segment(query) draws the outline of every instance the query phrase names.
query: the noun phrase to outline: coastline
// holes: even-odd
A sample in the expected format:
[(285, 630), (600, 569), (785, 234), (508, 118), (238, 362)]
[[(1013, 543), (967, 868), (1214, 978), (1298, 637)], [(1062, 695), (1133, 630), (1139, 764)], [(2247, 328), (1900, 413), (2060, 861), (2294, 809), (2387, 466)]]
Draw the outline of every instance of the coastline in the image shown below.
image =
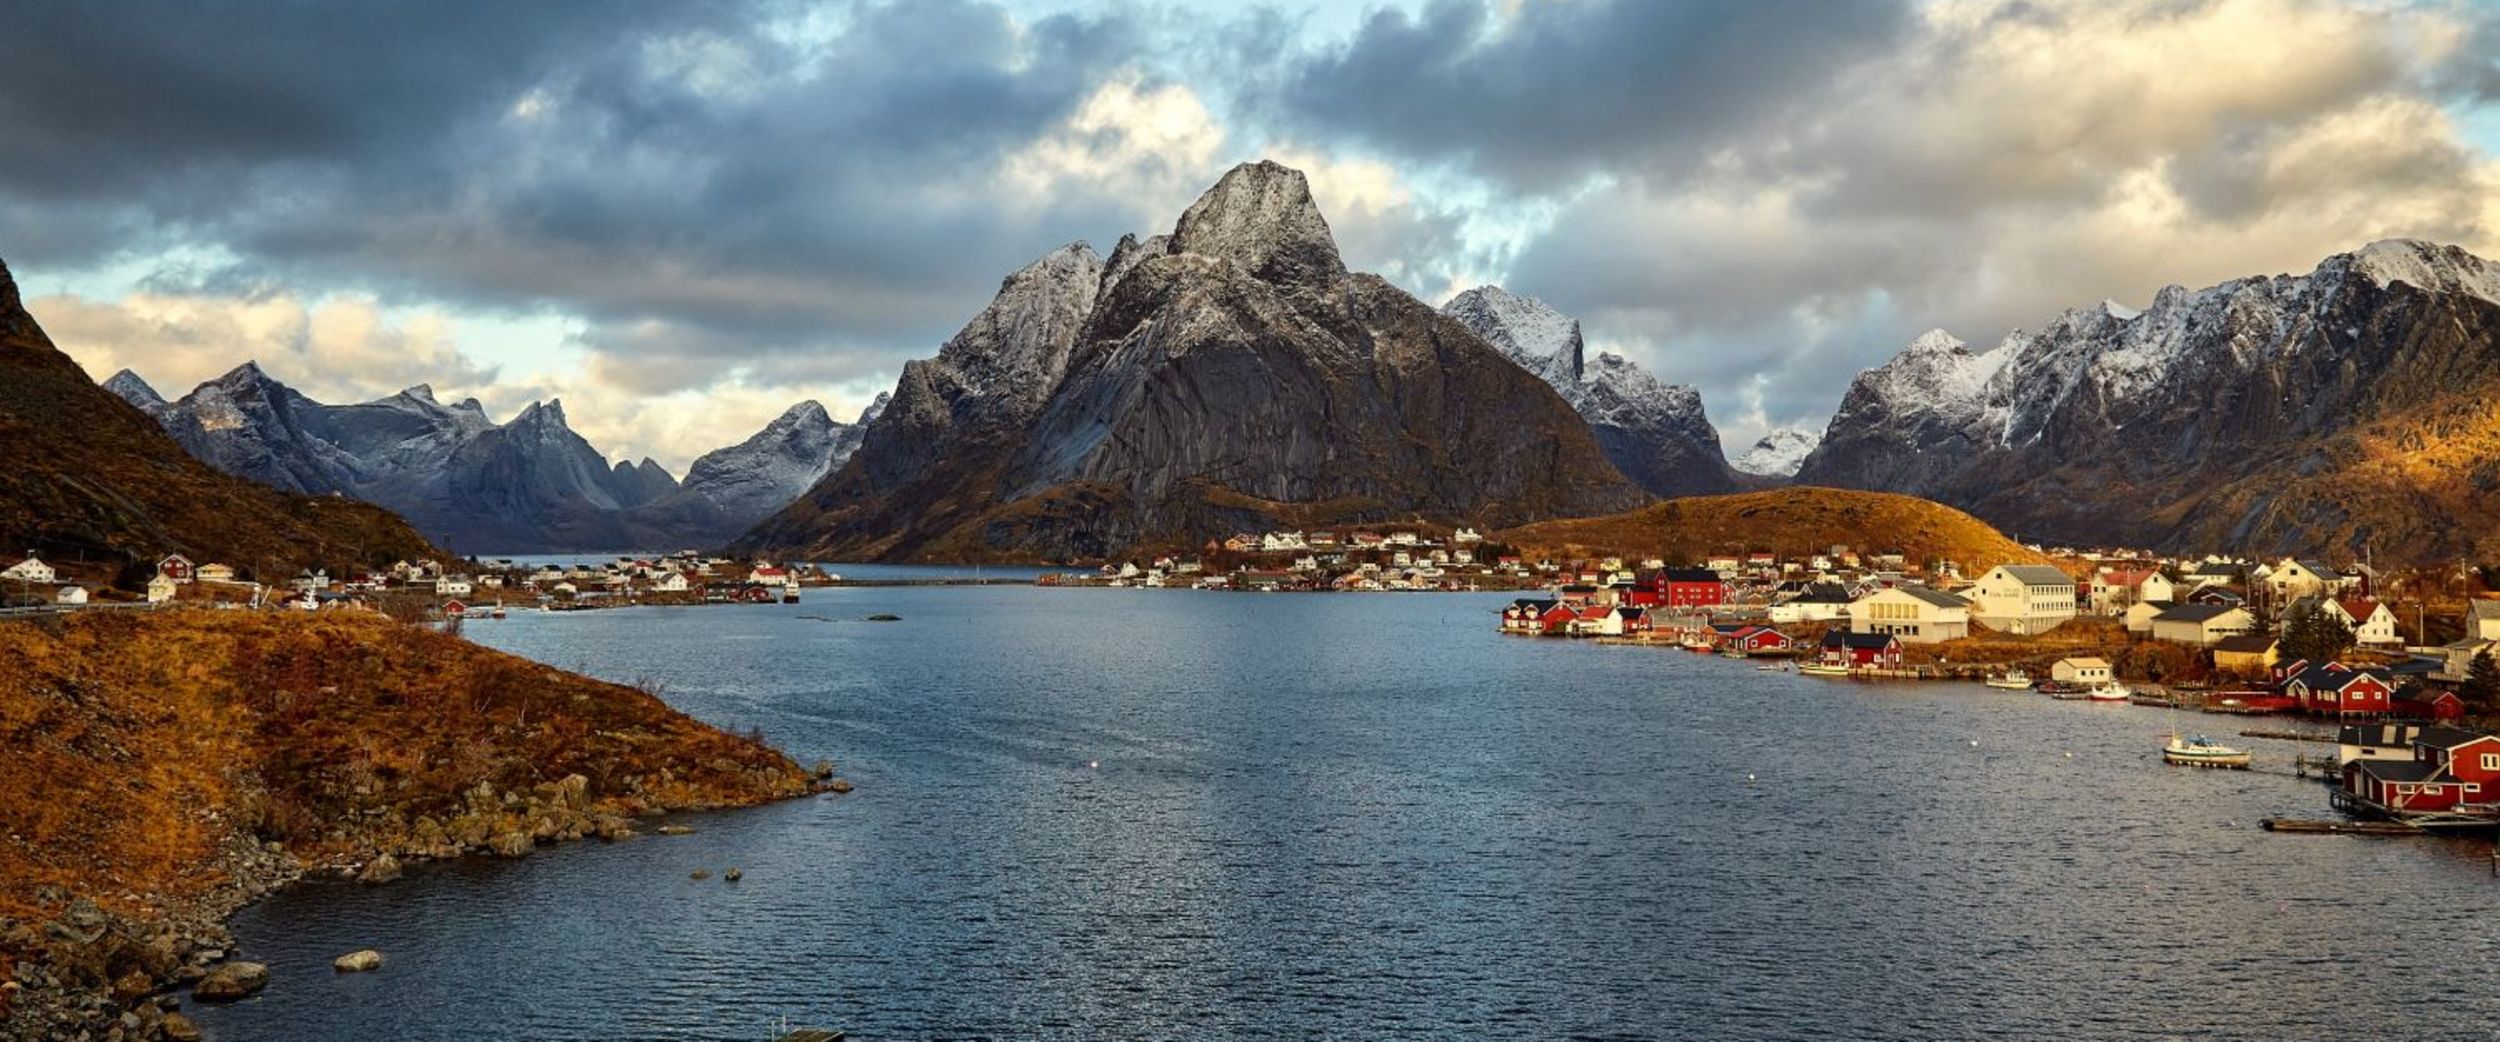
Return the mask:
[[(848, 789), (825, 760), (805, 770), (783, 752), (689, 719), (647, 693), (562, 672), (447, 636), (378, 619), (337, 620), (250, 613), (172, 612), (136, 617), (0, 625), (0, 678), (12, 682), (0, 706), (0, 730), (49, 756), (0, 794), (8, 825), (0, 868), (0, 1041), (78, 1038), (128, 1041), (198, 1037), (180, 1010), (190, 986), (237, 959), (226, 923), (236, 911), (314, 873), (386, 885), (410, 862), (476, 856), (525, 857), (541, 846), (587, 839), (628, 840), (655, 814), (744, 807)], [(381, 709), (350, 708), (333, 683), (313, 687), (336, 708), (285, 719), (284, 708), (235, 704), (275, 674), (317, 683), (340, 671), (359, 676)], [(424, 743), (419, 727), (457, 734), (474, 763), (435, 763), (421, 752), (380, 770), (335, 771), (337, 743)], [(129, 665), (168, 642), (253, 680), (194, 691), (149, 684)], [(453, 686), (447, 677), (468, 681), (464, 695), (514, 701), (489, 730), (441, 705), (408, 705), (405, 685)], [(325, 656), (311, 664), (293, 654), (310, 646)], [(358, 652), (392, 665), (346, 664)], [(477, 780), (455, 787), (444, 780), (472, 772)], [(249, 736), (201, 735), (204, 725)]]

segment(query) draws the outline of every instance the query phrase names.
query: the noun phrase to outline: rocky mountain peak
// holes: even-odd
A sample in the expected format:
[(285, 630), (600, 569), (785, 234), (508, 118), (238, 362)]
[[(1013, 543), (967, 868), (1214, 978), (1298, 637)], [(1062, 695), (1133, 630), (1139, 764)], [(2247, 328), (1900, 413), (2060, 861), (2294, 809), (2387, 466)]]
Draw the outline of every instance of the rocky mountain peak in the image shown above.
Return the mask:
[(398, 396), (428, 405), (439, 405), (429, 384), (420, 383), (400, 391)]
[(884, 414), (892, 399), (892, 392), (880, 392), (860, 414), (856, 425), (863, 428), (874, 422)]
[(1276, 284), (1322, 286), (1340, 281), (1347, 274), (1330, 229), (1311, 194), (1303, 173), (1269, 160), (1235, 166), (1183, 213), (1171, 234), (1169, 248), (1174, 253), (1191, 253), (1231, 260), (1258, 279)]
[(1731, 462), (1735, 469), (1750, 474), (1773, 477), (1789, 477), (1795, 475), (1805, 459), (1820, 442), (1822, 436), (1814, 431), (1793, 427), (1780, 427), (1769, 431), (1749, 449)]
[(780, 434), (803, 429), (828, 429), (835, 424), (827, 411), (821, 403), (811, 399), (796, 403), (769, 424), (765, 430), (769, 434)]
[(2349, 254), (2330, 258), (2319, 266), (2321, 273), (2340, 267), (2367, 278), (2384, 287), (2401, 282), (2432, 292), (2465, 294), (2500, 303), (2500, 268), (2458, 247), (2410, 239), (2391, 239), (2373, 242)]
[(1442, 308), (1443, 314), (1459, 322), (1522, 368), (1544, 380), (1591, 426), (1608, 460), (1646, 490), (1663, 496), (1729, 491), (1734, 485), (1715, 429), (1708, 420), (1699, 393), (1689, 386), (1665, 383), (1619, 353), (1603, 352), (1589, 360), (1580, 322), (1532, 296), (1513, 293), (1499, 286), (1483, 286), (1460, 293)]
[(147, 411), (170, 404), (142, 378), (132, 370), (124, 368), (103, 382), (103, 388), (135, 406)]

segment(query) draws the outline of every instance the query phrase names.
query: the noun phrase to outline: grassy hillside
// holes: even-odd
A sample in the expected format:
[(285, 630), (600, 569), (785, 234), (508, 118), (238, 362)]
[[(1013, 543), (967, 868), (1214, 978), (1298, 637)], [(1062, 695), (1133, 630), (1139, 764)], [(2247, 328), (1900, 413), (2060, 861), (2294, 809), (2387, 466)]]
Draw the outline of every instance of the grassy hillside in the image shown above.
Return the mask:
[(5, 265), (0, 263), (0, 460), (0, 557), (35, 550), (63, 564), (80, 563), (109, 576), (116, 562), (147, 561), (178, 551), (200, 562), (219, 561), (280, 579), (309, 564), (338, 568), (445, 554), (388, 510), (345, 499), (293, 496), (216, 471), (187, 454), (147, 416), (93, 383), (74, 361), (58, 350), (24, 309)]
[[(0, 772), (0, 916), (31, 917), (57, 912), (62, 895), (86, 895), (116, 914), (142, 915), (226, 882), (220, 856), (238, 838), (277, 843), (306, 862), (359, 860), (383, 851), (421, 855), (487, 846), (517, 830), (532, 840), (591, 832), (645, 810), (751, 804), (808, 791), (809, 777), (786, 757), (758, 743), (700, 724), (641, 691), (592, 680), (379, 616), (189, 610), (81, 615), (53, 621), (0, 623), (0, 747), (9, 750), (10, 769)], [(558, 783), (572, 774), (587, 780), (575, 792)]]
[(1498, 532), (1492, 538), (1534, 553), (1575, 556), (1614, 554), (1693, 562), (1715, 553), (1773, 552), (1802, 557), (1841, 543), (1862, 551), (1899, 550), (1914, 564), (1941, 558), (1959, 563), (1968, 575), (2002, 563), (2046, 563), (2046, 558), (2025, 548), (1969, 514), (1929, 501), (1903, 495), (1814, 487), (1788, 487), (1765, 491), (1675, 499), (1616, 515), (1539, 523)]

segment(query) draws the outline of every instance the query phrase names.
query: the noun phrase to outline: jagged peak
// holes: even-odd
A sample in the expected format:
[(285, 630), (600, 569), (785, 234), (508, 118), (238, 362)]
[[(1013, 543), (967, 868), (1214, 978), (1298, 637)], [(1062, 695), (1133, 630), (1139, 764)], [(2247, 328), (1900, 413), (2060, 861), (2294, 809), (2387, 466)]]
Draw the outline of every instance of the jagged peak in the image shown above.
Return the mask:
[(2417, 239), (2397, 238), (2375, 241), (2351, 252), (2326, 259), (2317, 270), (2322, 274), (2340, 266), (2386, 287), (2400, 281), (2430, 291), (2467, 293), (2500, 303), (2500, 271), (2487, 261), (2459, 247)]
[(103, 388), (134, 404), (159, 405), (167, 404), (165, 399), (149, 384), (134, 371), (124, 367), (102, 383)]
[(542, 403), (534, 401), (524, 408), (512, 421), (512, 426), (541, 425), (559, 428), (569, 428), (560, 398), (551, 398)]
[(1002, 296), (1021, 286), (1037, 283), (1064, 283), (1076, 277), (1098, 278), (1102, 262), (1087, 241), (1077, 240), (1053, 249), (1004, 278), (999, 291)]
[(1919, 334), (1910, 341), (1902, 351), (1902, 355), (1959, 354), (1969, 354), (1967, 343), (1941, 328), (1933, 328)]
[(891, 392), (880, 392), (860, 414), (856, 425), (864, 427), (872, 423), (885, 412), (891, 401), (892, 396)]
[(1303, 173), (1268, 159), (1234, 166), (1183, 213), (1170, 237), (1171, 250), (1231, 260), (1261, 280), (1284, 284), (1330, 284), (1347, 274), (1328, 225), (1318, 208)]
[(418, 383), (400, 391), (397, 396), (430, 405), (439, 405), (435, 398), (433, 390), (429, 383)]

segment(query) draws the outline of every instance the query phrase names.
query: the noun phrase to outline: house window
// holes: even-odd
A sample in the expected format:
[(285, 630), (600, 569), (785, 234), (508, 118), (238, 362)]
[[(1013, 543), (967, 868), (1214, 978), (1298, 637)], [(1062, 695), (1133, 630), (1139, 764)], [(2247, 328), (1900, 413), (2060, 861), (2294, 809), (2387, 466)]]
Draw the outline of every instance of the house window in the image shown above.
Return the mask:
[(2487, 752), (2480, 755), (2481, 769), (2488, 772), (2500, 772), (2500, 753), (2491, 753)]

